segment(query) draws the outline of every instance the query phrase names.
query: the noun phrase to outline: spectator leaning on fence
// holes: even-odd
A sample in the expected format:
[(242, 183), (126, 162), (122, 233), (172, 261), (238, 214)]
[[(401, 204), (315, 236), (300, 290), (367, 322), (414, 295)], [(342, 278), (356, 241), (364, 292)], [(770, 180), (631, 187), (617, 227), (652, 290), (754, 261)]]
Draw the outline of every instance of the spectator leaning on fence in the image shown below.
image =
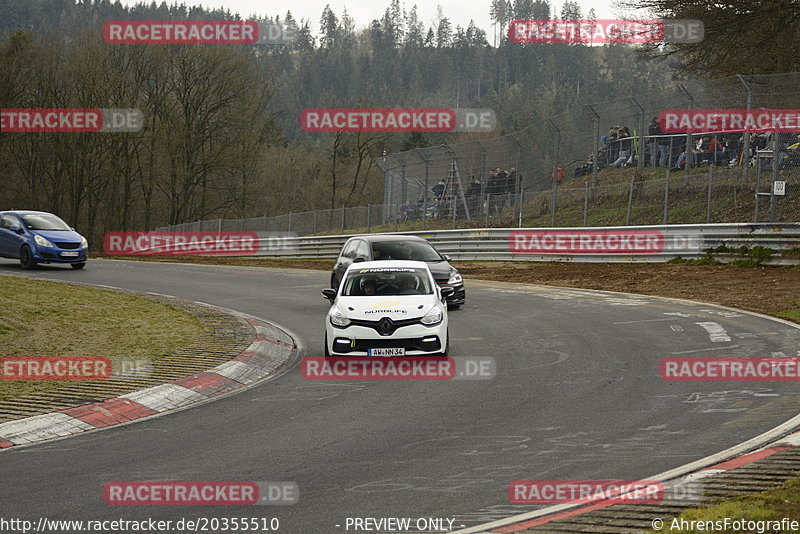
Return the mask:
[(658, 137), (665, 135), (659, 124), (657, 116), (652, 118), (652, 120), (649, 126), (650, 146), (650, 166), (655, 168), (658, 159), (658, 167), (662, 168), (667, 166), (669, 139), (664, 137)]

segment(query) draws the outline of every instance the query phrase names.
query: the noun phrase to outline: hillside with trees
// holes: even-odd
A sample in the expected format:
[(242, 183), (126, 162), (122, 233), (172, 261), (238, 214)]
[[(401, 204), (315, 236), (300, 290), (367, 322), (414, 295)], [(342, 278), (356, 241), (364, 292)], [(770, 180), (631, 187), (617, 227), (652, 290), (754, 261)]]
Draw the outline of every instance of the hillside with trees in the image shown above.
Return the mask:
[[(103, 41), (101, 28), (107, 20), (239, 20), (248, 16), (223, 10), (209, 10), (184, 4), (142, 3), (130, 8), (107, 0), (0, 0), (0, 108), (137, 108), (143, 111), (146, 126), (138, 133), (0, 133), (0, 207), (41, 209), (57, 213), (95, 239), (110, 230), (147, 230), (165, 224), (213, 218), (236, 218), (381, 202), (383, 179), (374, 162), (382, 153), (469, 139), (493, 137), (527, 127), (534, 121), (578, 107), (584, 103), (617, 99), (646, 92), (667, 82), (672, 75), (664, 60), (640, 60), (629, 45), (521, 45), (510, 42), (501, 31), (514, 18), (592, 18), (575, 2), (567, 2), (560, 13), (552, 13), (542, 0), (491, 1), (486, 7), (495, 23), (488, 32), (472, 23), (455, 27), (441, 8), (434, 26), (423, 23), (416, 7), (391, 0), (380, 19), (356, 22), (346, 11), (336, 14), (326, 5), (318, 21), (298, 20), (289, 12), (253, 20), (280, 25), (298, 35), (295, 43), (283, 46), (212, 45), (111, 45)], [(300, 131), (298, 116), (303, 109), (316, 107), (447, 107), (494, 108), (498, 119), (497, 132), (477, 134), (310, 134)]]

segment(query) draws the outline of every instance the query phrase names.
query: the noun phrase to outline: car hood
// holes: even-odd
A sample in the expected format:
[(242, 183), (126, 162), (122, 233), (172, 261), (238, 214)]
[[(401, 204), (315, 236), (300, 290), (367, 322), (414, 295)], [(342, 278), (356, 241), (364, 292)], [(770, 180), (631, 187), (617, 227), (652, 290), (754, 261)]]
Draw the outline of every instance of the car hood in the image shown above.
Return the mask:
[(444, 261), (437, 262), (427, 262), (428, 267), (435, 280), (439, 282), (443, 280), (446, 282), (450, 277), (451, 270), (452, 268), (448, 262)]
[(35, 230), (31, 230), (30, 232), (41, 236), (52, 242), (75, 242), (80, 243), (82, 238), (80, 234), (74, 231)]
[(435, 301), (435, 295), (417, 295), (409, 296), (404, 295), (400, 296), (378, 296), (340, 297), (337, 302), (338, 308), (351, 319), (370, 320), (378, 320), (383, 317), (389, 317), (394, 320), (410, 319), (423, 316), (433, 305)]

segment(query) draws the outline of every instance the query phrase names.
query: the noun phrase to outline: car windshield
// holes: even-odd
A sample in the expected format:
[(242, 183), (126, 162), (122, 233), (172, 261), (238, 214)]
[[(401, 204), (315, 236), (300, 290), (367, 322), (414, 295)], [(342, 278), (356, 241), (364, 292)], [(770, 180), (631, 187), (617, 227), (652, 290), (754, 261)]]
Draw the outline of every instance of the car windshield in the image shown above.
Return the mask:
[(68, 231), (72, 229), (61, 219), (51, 214), (22, 214), (20, 216), (28, 229), (33, 230), (60, 231)]
[(421, 269), (409, 268), (374, 268), (368, 269), (353, 270), (345, 279), (343, 283), (342, 296), (387, 296), (432, 294), (433, 290), (427, 272)]
[(435, 249), (428, 243), (424, 241), (409, 240), (407, 241), (394, 241), (376, 242), (372, 243), (373, 257), (376, 260), (403, 260), (433, 262), (443, 261), (443, 259)]

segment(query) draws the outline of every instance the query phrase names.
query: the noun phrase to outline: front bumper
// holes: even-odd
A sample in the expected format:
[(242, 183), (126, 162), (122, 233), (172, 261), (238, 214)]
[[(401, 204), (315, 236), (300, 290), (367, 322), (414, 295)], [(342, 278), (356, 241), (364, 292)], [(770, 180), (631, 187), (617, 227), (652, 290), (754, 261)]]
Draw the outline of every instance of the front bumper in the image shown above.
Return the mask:
[(76, 249), (64, 249), (57, 247), (43, 247), (36, 245), (32, 250), (34, 259), (38, 262), (45, 263), (75, 263), (86, 262), (88, 259), (88, 249), (84, 248)]
[(465, 304), (465, 288), (463, 282), (455, 284), (448, 284), (446, 281), (442, 282), (437, 280), (437, 285), (440, 287), (452, 287), (455, 291), (450, 297), (445, 300), (450, 305), (461, 305)]
[(405, 356), (441, 355), (442, 350), (447, 344), (447, 330), (446, 321), (431, 328), (420, 324), (407, 326), (399, 328), (390, 336), (381, 336), (372, 328), (354, 325), (344, 328), (336, 328), (329, 324), (326, 325), (329, 353), (334, 356), (367, 356), (368, 349), (383, 348), (405, 348)]

